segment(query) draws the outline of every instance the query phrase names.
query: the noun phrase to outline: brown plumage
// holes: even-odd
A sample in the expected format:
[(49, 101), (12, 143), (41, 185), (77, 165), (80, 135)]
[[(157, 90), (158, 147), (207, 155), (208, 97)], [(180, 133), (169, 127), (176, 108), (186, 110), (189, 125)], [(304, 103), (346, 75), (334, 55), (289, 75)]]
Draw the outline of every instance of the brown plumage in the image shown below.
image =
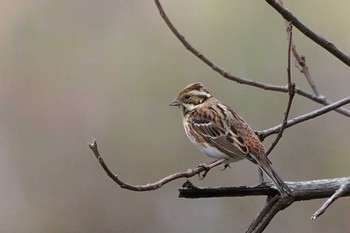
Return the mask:
[(169, 105), (174, 106), (180, 106), (183, 118), (183, 124), (187, 135), (192, 143), (202, 152), (215, 159), (226, 159), (228, 163), (238, 161), (242, 159), (247, 159), (260, 167), (264, 172), (275, 184), (281, 194), (291, 194), (291, 191), (284, 182), (271, 167), (271, 163), (266, 156), (263, 144), (254, 132), (244, 120), (231, 109), (219, 101), (208, 92), (203, 85), (199, 83), (195, 83), (188, 86), (179, 93), (178, 97)]

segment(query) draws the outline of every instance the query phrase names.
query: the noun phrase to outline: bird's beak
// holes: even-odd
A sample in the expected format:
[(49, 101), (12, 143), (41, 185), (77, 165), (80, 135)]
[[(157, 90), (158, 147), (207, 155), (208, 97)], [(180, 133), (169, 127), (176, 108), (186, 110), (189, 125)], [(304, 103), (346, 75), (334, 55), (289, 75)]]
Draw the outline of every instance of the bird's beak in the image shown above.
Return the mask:
[(175, 99), (168, 105), (173, 106), (177, 106), (181, 105), (181, 101), (179, 99)]

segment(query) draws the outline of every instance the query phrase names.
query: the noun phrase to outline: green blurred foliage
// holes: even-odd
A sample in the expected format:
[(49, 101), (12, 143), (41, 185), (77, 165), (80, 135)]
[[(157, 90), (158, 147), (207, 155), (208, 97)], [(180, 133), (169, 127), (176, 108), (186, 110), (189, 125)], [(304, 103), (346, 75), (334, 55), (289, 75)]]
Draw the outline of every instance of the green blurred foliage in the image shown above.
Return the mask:
[[(287, 95), (265, 91), (226, 80), (210, 69), (186, 50), (165, 25), (152, 1), (129, 1), (3, 0), (1, 4), (0, 39), (0, 89), (1, 191), (0, 232), (243, 232), (265, 202), (264, 198), (185, 200), (177, 198), (177, 190), (183, 181), (176, 181), (155, 192), (135, 193), (120, 189), (103, 172), (87, 145), (96, 137), (100, 150), (109, 166), (128, 182), (138, 184), (151, 182), (169, 174), (189, 168), (210, 160), (202, 155), (189, 143), (182, 129), (180, 113), (167, 105), (185, 85), (200, 81), (218, 98), (235, 109), (257, 130), (280, 124), (287, 101)], [(164, 1), (164, 6), (171, 20), (192, 44), (216, 63), (236, 75), (281, 86), (286, 84), (287, 43), (284, 23), (279, 14), (263, 1), (203, 1)], [(349, 176), (349, 119), (336, 113), (330, 113), (324, 116), (288, 129), (271, 157), (277, 171), (287, 180), (303, 180)], [(331, 41), (347, 54), (350, 50), (348, 24), (350, 1), (312, 2), (285, 1), (285, 5), (308, 26)], [(267, 232), (335, 232), (346, 232), (348, 228), (349, 204), (343, 199), (336, 202), (320, 220), (312, 222), (308, 219), (324, 200), (296, 204), (279, 214), (268, 227)], [(334, 100), (350, 95), (349, 68), (294, 29), (293, 36), (299, 52), (306, 56), (310, 71), (323, 94)], [(241, 162), (225, 172), (212, 171), (204, 181), (192, 180), (202, 186), (255, 184), (257, 180), (257, 168), (248, 162)], [(292, 109), (291, 117), (317, 109), (319, 105), (297, 96)], [(293, 66), (293, 79), (299, 86), (309, 90), (303, 75)], [(271, 144), (272, 137), (264, 143)]]

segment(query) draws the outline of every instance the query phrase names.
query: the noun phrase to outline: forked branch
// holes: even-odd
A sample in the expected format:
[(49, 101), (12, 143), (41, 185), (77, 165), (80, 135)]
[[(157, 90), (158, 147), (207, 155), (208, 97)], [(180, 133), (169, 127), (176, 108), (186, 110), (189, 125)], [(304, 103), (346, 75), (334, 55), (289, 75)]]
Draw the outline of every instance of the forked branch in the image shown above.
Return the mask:
[(316, 219), (318, 217), (336, 200), (340, 197), (346, 196), (350, 196), (350, 177), (344, 178), (318, 180), (295, 182), (286, 182), (289, 187), (293, 190), (293, 197), (288, 196), (284, 197), (279, 196), (274, 187), (274, 183), (268, 183), (264, 186), (259, 185), (259, 186), (248, 187), (244, 186), (236, 187), (228, 187), (210, 188), (196, 187), (187, 181), (184, 185), (184, 188), (179, 190), (179, 197), (186, 198), (207, 198), (252, 196), (263, 195), (268, 196), (266, 204), (248, 228), (247, 233), (256, 232), (254, 233), (262, 232), (277, 213), (297, 201), (307, 201), (313, 199), (329, 198), (321, 208), (316, 213), (312, 215), (312, 219)]

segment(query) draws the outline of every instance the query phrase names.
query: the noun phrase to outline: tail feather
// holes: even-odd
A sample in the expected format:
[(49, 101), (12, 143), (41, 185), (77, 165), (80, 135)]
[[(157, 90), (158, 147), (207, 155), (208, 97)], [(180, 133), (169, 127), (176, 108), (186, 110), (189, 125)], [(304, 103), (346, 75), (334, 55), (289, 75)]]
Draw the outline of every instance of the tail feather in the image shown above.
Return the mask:
[(267, 166), (259, 166), (273, 183), (277, 186), (276, 187), (282, 195), (292, 195), (292, 191), (291, 190), (283, 180), (273, 169), (269, 163)]

